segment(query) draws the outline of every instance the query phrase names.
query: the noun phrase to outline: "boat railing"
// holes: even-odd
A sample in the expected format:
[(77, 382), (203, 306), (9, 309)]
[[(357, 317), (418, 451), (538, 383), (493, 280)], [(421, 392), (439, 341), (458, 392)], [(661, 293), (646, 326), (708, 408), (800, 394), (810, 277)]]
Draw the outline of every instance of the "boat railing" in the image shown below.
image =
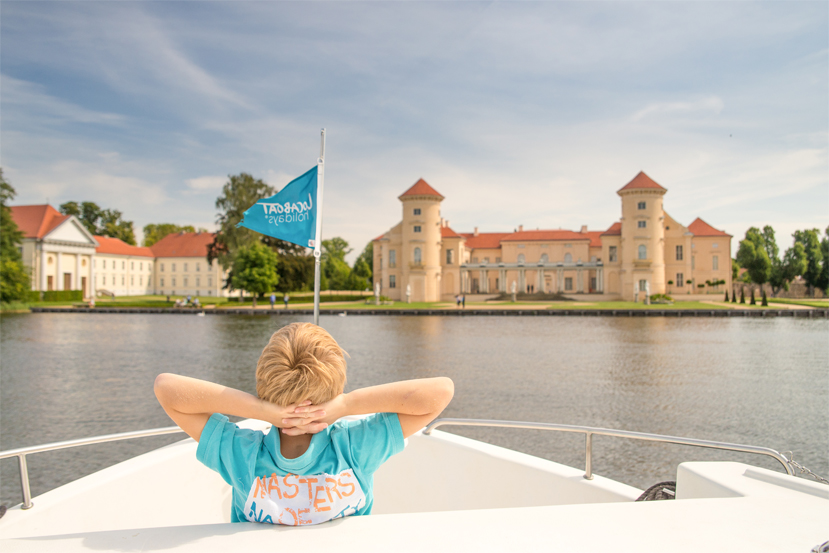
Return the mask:
[[(594, 435), (602, 435), (656, 442), (668, 443), (764, 455), (772, 457), (781, 463), (789, 475), (794, 475), (793, 469), (784, 455), (771, 448), (636, 432), (592, 427), (530, 422), (472, 419), (445, 418), (435, 420), (424, 429), (424, 434), (429, 435), (433, 429), (443, 426), (468, 426), (531, 429), (585, 434), (585, 479), (592, 480), (592, 439)], [(0, 452), (0, 460), (17, 456), (23, 498), (22, 509), (33, 508), (26, 455), (76, 447), (117, 441), (174, 434), (183, 432), (178, 426), (169, 427), (128, 432), (71, 440), (14, 449)]]
[(788, 475), (794, 476), (794, 471), (789, 460), (781, 453), (771, 448), (663, 435), (593, 427), (531, 422), (475, 419), (446, 418), (435, 420), (426, 427), (423, 432), (428, 435), (433, 430), (442, 426), (463, 426), (512, 428), (542, 430), (585, 434), (585, 470), (584, 479), (593, 480), (592, 463), (593, 435), (601, 435), (655, 442), (667, 443), (763, 455), (774, 458), (782, 464)]
[(169, 427), (104, 435), (100, 436), (70, 440), (14, 449), (0, 452), (0, 460), (7, 458), (17, 457), (23, 498), (22, 510), (33, 508), (26, 456), (31, 454), (109, 442), (179, 433), (184, 432), (178, 426)]

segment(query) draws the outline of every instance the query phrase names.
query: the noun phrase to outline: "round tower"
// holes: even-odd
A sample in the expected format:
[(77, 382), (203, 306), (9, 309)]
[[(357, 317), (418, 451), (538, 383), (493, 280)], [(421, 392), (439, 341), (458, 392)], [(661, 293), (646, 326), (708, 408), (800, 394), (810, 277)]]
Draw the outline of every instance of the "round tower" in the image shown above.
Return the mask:
[(640, 302), (644, 296), (645, 288), (652, 294), (665, 294), (664, 224), (663, 197), (667, 190), (647, 176), (644, 172), (640, 172), (635, 178), (617, 192), (621, 198), (622, 206), (620, 258), (621, 262), (621, 290), (623, 301), (633, 301), (638, 290)]
[(425, 180), (421, 179), (399, 197), (402, 204), (403, 215), (402, 220), (402, 255), (399, 261), (402, 272), (400, 296), (405, 300), (407, 287), (411, 286), (411, 302), (428, 302), (439, 301), (441, 268), (440, 259), (441, 238), (440, 219), (440, 205), (444, 197), (434, 190)]

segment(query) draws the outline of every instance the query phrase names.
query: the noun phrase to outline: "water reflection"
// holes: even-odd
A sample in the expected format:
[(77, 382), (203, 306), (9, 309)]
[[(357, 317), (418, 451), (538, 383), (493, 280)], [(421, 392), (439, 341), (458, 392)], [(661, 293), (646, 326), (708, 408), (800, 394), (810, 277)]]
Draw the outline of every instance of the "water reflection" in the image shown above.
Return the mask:
[[(322, 323), (350, 354), (347, 390), (400, 379), (447, 375), (456, 381), (456, 397), (443, 416), (541, 421), (598, 426), (721, 440), (795, 450), (802, 462), (819, 473), (829, 474), (829, 417), (825, 408), (829, 394), (829, 320), (676, 318), (356, 317), (323, 316)], [(152, 394), (152, 380), (159, 372), (170, 371), (208, 379), (253, 392), (255, 362), (273, 330), (294, 320), (311, 320), (287, 316), (91, 315), (36, 314), (4, 316), (0, 320), (2, 364), (0, 379), (1, 449), (106, 433), (171, 425)], [(775, 463), (748, 456), (596, 437), (594, 471), (642, 487), (671, 477), (681, 460), (737, 459), (776, 469)], [(33, 490), (36, 494), (171, 440), (163, 439), (39, 455), (30, 458)], [(575, 466), (583, 466), (583, 436), (499, 429), (463, 429), (459, 433)], [(7, 504), (20, 501), (15, 462), (0, 463), (0, 500)]]

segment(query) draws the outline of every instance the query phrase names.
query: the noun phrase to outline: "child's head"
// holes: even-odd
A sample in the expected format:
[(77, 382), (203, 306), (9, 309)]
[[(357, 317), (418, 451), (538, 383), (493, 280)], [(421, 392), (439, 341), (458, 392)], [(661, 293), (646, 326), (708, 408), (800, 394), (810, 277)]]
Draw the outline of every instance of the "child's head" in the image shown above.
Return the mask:
[(327, 402), (343, 392), (346, 380), (346, 353), (324, 329), (311, 323), (292, 323), (275, 332), (264, 349), (257, 364), (256, 377), (257, 394), (260, 398), (280, 406), (286, 406), (309, 399), (315, 405)]

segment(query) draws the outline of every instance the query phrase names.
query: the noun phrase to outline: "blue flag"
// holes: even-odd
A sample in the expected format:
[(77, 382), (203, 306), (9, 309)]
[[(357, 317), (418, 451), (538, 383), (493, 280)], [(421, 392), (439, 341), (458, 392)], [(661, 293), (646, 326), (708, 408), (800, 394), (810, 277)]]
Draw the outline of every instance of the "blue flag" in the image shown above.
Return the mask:
[(316, 166), (292, 181), (279, 192), (271, 197), (259, 200), (244, 213), (244, 218), (236, 227), (242, 226), (263, 234), (309, 248), (313, 248), (316, 234), (318, 167)]

